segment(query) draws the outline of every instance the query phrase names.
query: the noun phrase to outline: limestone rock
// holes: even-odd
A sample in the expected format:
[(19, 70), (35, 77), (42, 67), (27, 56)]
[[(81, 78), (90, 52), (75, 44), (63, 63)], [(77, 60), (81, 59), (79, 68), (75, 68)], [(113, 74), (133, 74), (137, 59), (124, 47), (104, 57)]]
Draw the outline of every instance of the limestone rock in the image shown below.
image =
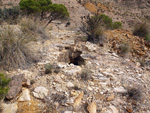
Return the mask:
[(74, 84), (72, 82), (68, 82), (67, 85), (68, 89), (70, 87), (74, 87)]
[(121, 86), (119, 87), (114, 88), (114, 91), (117, 93), (126, 93), (128, 91), (124, 89), (125, 88)]
[(23, 89), (22, 95), (20, 97), (18, 101), (30, 101), (31, 100), (30, 95), (30, 91), (27, 89)]
[(119, 112), (116, 107), (111, 105), (110, 108), (111, 109), (113, 113), (119, 113)]
[(127, 112), (132, 113), (133, 111), (131, 107), (127, 107), (126, 110)]
[(64, 74), (69, 76), (70, 75), (71, 76), (76, 75), (82, 72), (82, 68), (79, 66), (75, 66), (73, 67), (68, 67), (63, 70)]
[(24, 79), (24, 75), (15, 75), (17, 76), (13, 76), (12, 79), (9, 84), (9, 90), (7, 96), (6, 94), (6, 98), (10, 100), (16, 97), (19, 93), (21, 91), (22, 83)]
[(37, 87), (34, 89), (33, 96), (40, 99), (44, 99), (44, 96), (45, 98), (48, 94), (48, 89), (44, 88), (46, 87), (41, 86), (39, 87)]
[(82, 100), (84, 93), (82, 91), (76, 99), (75, 99), (74, 103), (74, 107), (78, 107), (80, 104)]
[(3, 103), (2, 105), (2, 109), (3, 109), (2, 113), (16, 113), (18, 108), (17, 103), (18, 105), (17, 101), (16, 103), (8, 104)]
[(90, 113), (97, 113), (96, 108), (97, 110), (96, 105), (96, 104), (97, 103), (93, 102), (89, 105), (88, 105), (87, 109), (89, 112)]
[(107, 101), (111, 101), (114, 100), (115, 97), (114, 94), (111, 94), (111, 95), (107, 97)]
[(85, 46), (86, 46), (86, 48), (90, 51), (96, 51), (97, 49), (96, 45), (89, 42), (87, 42)]

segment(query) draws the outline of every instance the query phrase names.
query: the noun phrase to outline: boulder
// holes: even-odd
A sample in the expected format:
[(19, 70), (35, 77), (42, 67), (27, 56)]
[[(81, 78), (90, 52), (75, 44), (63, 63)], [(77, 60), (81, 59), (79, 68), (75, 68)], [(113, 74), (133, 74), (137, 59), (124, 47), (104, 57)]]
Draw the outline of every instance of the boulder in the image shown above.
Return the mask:
[(23, 89), (22, 95), (20, 96), (19, 101), (30, 101), (31, 100), (30, 95), (30, 91), (27, 89)]
[(15, 75), (17, 76), (13, 76), (8, 86), (9, 86), (9, 90), (7, 95), (6, 96), (7, 99), (9, 100), (13, 99), (18, 95), (21, 90), (22, 86), (22, 83), (25, 78), (24, 79), (24, 75)]
[(16, 103), (8, 104), (3, 103), (2, 106), (2, 113), (16, 113), (18, 108), (17, 103), (18, 105), (17, 101)]
[(33, 92), (33, 96), (39, 99), (44, 99), (48, 94), (48, 89), (44, 88), (46, 87), (41, 86), (40, 87), (36, 87)]

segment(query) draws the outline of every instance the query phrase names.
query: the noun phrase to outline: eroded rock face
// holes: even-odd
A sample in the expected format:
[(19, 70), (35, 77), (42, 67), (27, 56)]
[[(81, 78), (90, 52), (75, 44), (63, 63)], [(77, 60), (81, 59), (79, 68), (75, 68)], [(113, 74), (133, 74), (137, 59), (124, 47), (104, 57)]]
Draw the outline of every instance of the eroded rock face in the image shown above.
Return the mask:
[(82, 51), (77, 50), (73, 50), (73, 48), (67, 48), (67, 49), (62, 51), (62, 52), (58, 57), (58, 61), (60, 62), (71, 63), (75, 65), (80, 65), (84, 64), (84, 59), (80, 56), (82, 53)]
[(8, 100), (14, 99), (19, 93), (21, 90), (22, 86), (22, 82), (23, 82), (25, 78), (24, 79), (24, 75), (15, 75), (17, 76), (13, 76), (12, 79), (9, 84), (9, 89), (8, 93), (6, 97)]
[(63, 62), (70, 63), (69, 52), (70, 51), (65, 50), (59, 55), (58, 60), (59, 62)]

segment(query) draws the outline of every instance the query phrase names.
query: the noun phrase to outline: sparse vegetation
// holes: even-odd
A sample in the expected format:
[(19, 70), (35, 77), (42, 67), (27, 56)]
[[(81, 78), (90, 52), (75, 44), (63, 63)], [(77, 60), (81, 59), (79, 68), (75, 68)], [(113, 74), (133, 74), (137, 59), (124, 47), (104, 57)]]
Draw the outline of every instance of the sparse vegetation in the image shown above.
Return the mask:
[(16, 7), (8, 8), (4, 7), (3, 9), (0, 9), (0, 21), (1, 23), (5, 21), (6, 22), (10, 23), (11, 24), (17, 23), (18, 18), (19, 18), (20, 13), (20, 9), (17, 5)]
[(55, 64), (51, 64), (49, 63), (45, 65), (45, 74), (48, 74), (54, 72), (55, 73), (59, 73), (60, 72), (60, 68), (57, 64), (53, 63)]
[(150, 27), (145, 23), (135, 26), (135, 28), (133, 32), (133, 36), (134, 35), (144, 38), (145, 42), (146, 40), (146, 44), (149, 48), (150, 46)]
[[(69, 17), (69, 13), (67, 9), (64, 5), (60, 4), (52, 4), (51, 0), (36, 0), (38, 1), (34, 0), (21, 0), (19, 4), (20, 8), (24, 11), (26, 11), (27, 15), (35, 13), (42, 13), (40, 14), (41, 20), (44, 19), (48, 19), (48, 22), (46, 26), (45, 27), (54, 20), (63, 19), (65, 19)], [(44, 15), (49, 15), (47, 16)]]
[(46, 26), (54, 20), (65, 19), (69, 17), (69, 13), (67, 9), (64, 5), (60, 4), (51, 4), (49, 7), (50, 15), (48, 17), (49, 20)]
[(85, 34), (86, 32), (86, 34), (88, 37), (88, 41), (90, 41), (94, 43), (98, 43), (100, 41), (104, 41), (104, 37), (103, 34), (104, 28), (102, 27), (104, 23), (103, 24), (102, 18), (98, 15), (95, 14), (94, 16), (90, 17), (89, 15), (85, 17), (81, 18), (83, 19), (82, 24), (84, 25), (80, 28)]
[(4, 98), (8, 91), (9, 90), (8, 85), (10, 81), (11, 80), (4, 75), (5, 74), (0, 73), (0, 100)]
[(122, 26), (121, 22), (117, 22), (113, 23), (111, 18), (110, 17), (103, 14), (99, 15), (100, 14), (95, 14), (95, 15), (90, 17), (89, 15), (85, 17), (82, 17), (82, 25), (81, 30), (85, 33), (86, 33), (88, 37), (88, 41), (90, 41), (94, 43), (104, 42), (106, 39), (106, 38), (103, 34), (104, 30), (109, 29), (118, 29), (122, 27)]
[(120, 22), (114, 22), (112, 28), (115, 29), (121, 29), (122, 27), (122, 23)]
[(130, 50), (130, 45), (128, 43), (125, 43), (121, 44), (119, 48), (120, 50), (120, 54), (123, 55), (127, 54)]
[(132, 89), (128, 89), (127, 95), (129, 99), (136, 100), (134, 101), (139, 101), (140, 100), (142, 95), (140, 90), (135, 88), (130, 88)]
[(91, 71), (88, 69), (83, 69), (81, 75), (80, 76), (81, 80), (82, 80), (86, 81), (91, 79)]
[(145, 36), (149, 34), (148, 27), (146, 24), (147, 23), (144, 23), (136, 26), (135, 27), (135, 28), (133, 32), (133, 36), (134, 35), (142, 37), (147, 37)]
[(146, 65), (146, 64), (145, 60), (141, 59), (138, 59), (138, 63), (139, 62), (141, 67), (145, 67)]
[(53, 65), (48, 63), (48, 64), (45, 65), (45, 74), (47, 74), (52, 73)]
[(51, 0), (21, 0), (19, 4), (22, 10), (26, 11), (27, 15), (34, 13), (40, 13), (41, 19), (42, 21), (43, 17), (44, 19), (45, 13), (49, 11), (50, 4), (52, 4)]
[(19, 4), (19, 5), (22, 11), (23, 9), (25, 11), (27, 15), (34, 13), (40, 12), (40, 3), (39, 5), (38, 1), (34, 0), (21, 0)]
[(27, 44), (31, 41), (30, 36), (28, 33), (23, 32), (16, 27), (14, 26), (6, 25), (2, 25), (0, 31), (0, 45), (1, 43), (0, 50), (0, 64), (3, 69), (7, 69), (8, 70), (14, 68), (23, 67), (32, 62), (36, 60), (35, 59), (33, 55), (30, 51), (26, 45)]
[(102, 19), (104, 23), (105, 28), (108, 29), (120, 29), (122, 27), (122, 23), (120, 22), (114, 22), (111, 20), (113, 19), (108, 16), (103, 14), (100, 15), (100, 16)]

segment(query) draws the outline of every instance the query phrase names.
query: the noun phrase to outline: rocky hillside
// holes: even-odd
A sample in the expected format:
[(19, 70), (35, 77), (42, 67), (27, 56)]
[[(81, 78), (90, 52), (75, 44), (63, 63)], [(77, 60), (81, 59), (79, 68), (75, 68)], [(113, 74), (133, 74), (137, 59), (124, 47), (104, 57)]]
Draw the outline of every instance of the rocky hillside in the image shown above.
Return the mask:
[(86, 0), (85, 1), (83, 0), (84, 2), (84, 6), (90, 11), (94, 12), (98, 9), (100, 9), (100, 13), (104, 13), (108, 15), (113, 18), (114, 21), (121, 21), (123, 24), (125, 29), (127, 29), (131, 31), (135, 29), (135, 25), (139, 23), (142, 23), (147, 22), (145, 23), (150, 24), (150, 6), (149, 0), (104, 0), (106, 1), (101, 0), (97, 0), (98, 3), (96, 7), (96, 4), (93, 2), (89, 2)]
[[(99, 3), (98, 7), (94, 4), (90, 2), (86, 3), (84, 7), (75, 0), (65, 1), (67, 0), (55, 0), (52, 2), (63, 4), (67, 7), (70, 13), (70, 26), (66, 27), (66, 24), (59, 21), (54, 21), (43, 31), (40, 36), (36, 34), (37, 40), (29, 43), (28, 45), (38, 59), (37, 62), (33, 63), (25, 68), (18, 68), (14, 70), (6, 71), (4, 72), (12, 79), (9, 85), (9, 90), (5, 100), (1, 104), (0, 109), (2, 113), (150, 113), (150, 48), (146, 46), (144, 40), (137, 36), (133, 36), (132, 33), (127, 30), (107, 30), (103, 33), (107, 38), (105, 45), (95, 44), (88, 41), (82, 40), (85, 36), (85, 34), (78, 30), (81, 25), (81, 19), (80, 17), (96, 11), (99, 6), (103, 9), (100, 11), (109, 14), (115, 19), (114, 11), (118, 11), (119, 15), (124, 10), (115, 9), (114, 4), (122, 4), (124, 7), (124, 2), (115, 2), (107, 4), (110, 0), (106, 0), (107, 3)], [(128, 43), (130, 51), (124, 56), (120, 56), (120, 48), (123, 43)], [(124, 16), (116, 16), (116, 20), (122, 19), (125, 20), (125, 24), (129, 24)], [(13, 25), (16, 32), (20, 31), (20, 25)], [(134, 7), (148, 7), (149, 2), (148, 1), (146, 6), (136, 4), (138, 5)], [(148, 62), (143, 62), (143, 59), (145, 60)], [(44, 37), (42, 34), (44, 32)]]
[[(145, 113), (149, 113), (149, 101), (150, 97), (149, 92), (150, 83), (149, 68), (141, 68), (138, 62), (133, 63), (130, 59), (126, 58), (120, 58), (117, 54), (110, 51), (110, 50), (88, 42), (75, 41), (76, 37), (81, 34), (74, 31), (59, 30), (59, 32), (56, 30), (48, 31), (51, 35), (51, 39), (43, 42), (32, 43), (32, 46), (37, 49), (33, 49), (37, 55), (41, 55), (41, 60), (36, 64), (24, 70), (20, 69), (13, 71), (8, 72), (9, 75), (13, 76), (13, 80), (11, 83), (10, 91), (7, 96), (8, 99), (14, 99), (11, 103), (3, 105), (4, 109), (4, 113), (8, 112), (13, 113), (17, 112), (18, 113), (38, 113), (42, 112), (53, 113), (73, 113), (86, 113), (88, 109), (88, 111), (93, 110), (89, 113), (95, 113), (95, 108), (97, 111), (97, 113), (108, 113), (106, 112), (115, 113), (132, 112)], [(45, 65), (53, 65), (52, 71), (47, 73), (45, 69)], [(14, 86), (17, 81), (17, 86), (15, 87)], [(12, 109), (8, 109), (11, 105)], [(14, 94), (11, 92), (15, 90)], [(23, 93), (18, 93), (21, 91)], [(17, 90), (13, 89), (17, 88)]]

